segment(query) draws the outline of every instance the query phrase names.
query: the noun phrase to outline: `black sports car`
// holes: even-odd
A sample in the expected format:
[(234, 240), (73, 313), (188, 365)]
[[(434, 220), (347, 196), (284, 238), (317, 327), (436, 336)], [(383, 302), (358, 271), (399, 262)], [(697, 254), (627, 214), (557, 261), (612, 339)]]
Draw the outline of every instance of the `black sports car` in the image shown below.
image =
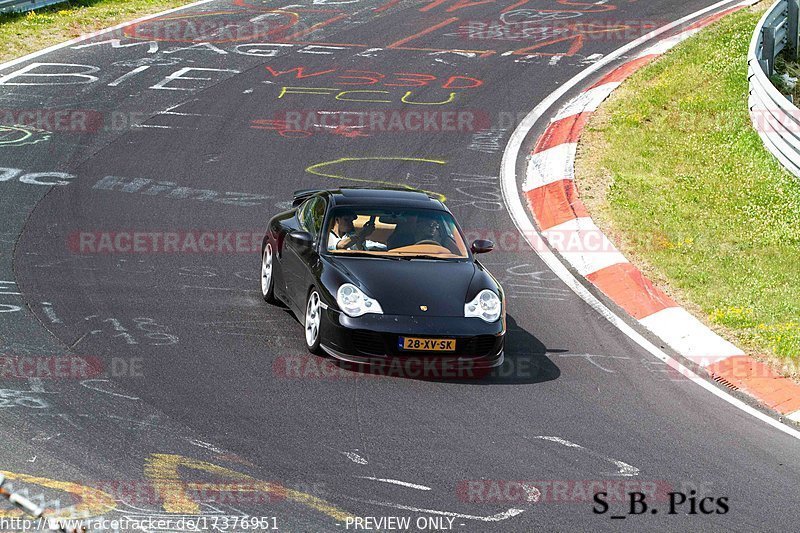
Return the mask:
[(304, 324), (306, 345), (312, 353), (324, 352), (338, 359), (359, 364), (379, 364), (393, 361), (448, 362), (462, 367), (490, 368), (502, 365), (506, 325), (504, 294), (500, 284), (472, 255), (492, 251), (493, 242), (478, 239), (468, 247), (452, 214), (441, 201), (416, 190), (342, 188), (337, 190), (307, 190), (295, 192), (292, 209), (272, 217), (262, 243), (261, 291), (267, 302), (283, 301)]

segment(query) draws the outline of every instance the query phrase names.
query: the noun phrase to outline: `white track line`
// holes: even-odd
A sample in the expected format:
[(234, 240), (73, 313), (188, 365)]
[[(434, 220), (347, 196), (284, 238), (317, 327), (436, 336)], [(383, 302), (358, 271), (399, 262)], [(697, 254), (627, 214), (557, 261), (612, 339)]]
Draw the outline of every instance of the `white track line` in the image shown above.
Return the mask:
[(616, 50), (575, 76), (546, 98), (525, 117), (513, 133), (503, 154), (500, 177), (502, 194), (507, 209), (517, 228), (543, 262), (578, 296), (597, 312), (642, 348), (712, 394), (769, 425), (795, 438), (800, 439), (800, 432), (780, 422), (716, 387), (670, 356), (653, 344), (606, 306), (585, 287), (566, 267), (554, 253), (546, 246), (523, 206), (517, 184), (516, 165), (524, 138), (548, 110), (568, 92), (591, 75), (635, 48), (693, 19), (727, 5), (752, 5), (758, 0), (749, 0), (735, 4), (724, 0), (653, 31)]
[(364, 465), (369, 464), (367, 460), (358, 454), (354, 452), (344, 451), (339, 452), (356, 464)]
[(612, 463), (618, 468), (618, 472), (611, 475), (618, 475), (628, 477), (636, 476), (640, 473), (640, 469), (622, 461), (608, 457), (588, 449), (580, 445), (556, 436), (533, 436), (534, 439), (544, 440), (557, 443), (567, 447), (582, 449), (590, 455)]
[(141, 400), (139, 397), (131, 396), (106, 390), (93, 384), (96, 383), (110, 383), (110, 380), (106, 379), (88, 379), (80, 382), (80, 385), (86, 388), (100, 393), (135, 401)]
[(432, 490), (430, 487), (423, 485), (386, 478), (379, 478), (368, 476), (356, 476), (357, 478), (387, 483), (415, 489), (419, 490), (428, 491)]
[(545, 440), (561, 444), (567, 447), (584, 448), (577, 444), (571, 442), (565, 439), (555, 436), (534, 436), (533, 439)]

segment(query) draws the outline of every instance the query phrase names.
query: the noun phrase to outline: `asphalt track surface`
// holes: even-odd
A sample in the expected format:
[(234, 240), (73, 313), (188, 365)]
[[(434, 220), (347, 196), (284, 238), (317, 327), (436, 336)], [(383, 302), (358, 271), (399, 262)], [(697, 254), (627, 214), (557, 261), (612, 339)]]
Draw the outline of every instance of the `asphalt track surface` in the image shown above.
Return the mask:
[[(275, 516), (281, 531), (347, 531), (343, 516), (380, 517), (417, 517), (453, 518), (452, 529), (468, 531), (659, 530), (787, 531), (797, 528), (800, 443), (666, 369), (573, 294), (523, 243), (501, 200), (498, 176), (502, 151), (516, 122), (553, 90), (596, 60), (652, 29), (712, 4), (707, 1), (618, 1), (587, 3), (546, 0), (524, 4), (433, 2), (300, 2), (282, 12), (247, 22), (284, 3), (213, 1), (116, 35), (122, 45), (71, 46), (0, 70), (0, 108), (11, 110), (91, 110), (89, 123), (103, 116), (103, 127), (67, 126), (51, 133), (5, 131), (0, 143), (3, 235), (0, 339), (4, 356), (90, 356), (105, 372), (87, 379), (2, 379), (0, 465), (22, 486), (20, 473), (52, 481), (27, 479), (31, 494), (84, 510), (53, 480), (107, 488), (127, 482), (167, 487), (167, 497), (118, 497), (110, 516), (181, 516), (185, 514)], [(508, 296), (507, 364), (488, 379), (459, 381), (376, 376), (335, 368), (328, 359), (305, 356), (302, 326), (285, 309), (264, 304), (258, 291), (259, 251), (238, 252), (114, 253), (80, 244), (80, 233), (134, 231), (259, 233), (297, 189), (384, 182), (441, 192), (467, 232), (491, 234), (507, 243), (481, 260), (505, 286)], [(593, 502), (578, 491), (593, 481), (624, 482), (729, 498), (726, 514), (668, 515), (664, 500), (650, 502), (660, 513), (610, 519), (627, 511), (627, 501), (613, 503), (606, 515), (593, 514)], [(389, 131), (332, 124), (292, 133), (279, 121), (316, 111), (394, 111), (457, 112), (495, 131), (479, 133), (466, 122), (452, 131)], [(261, 480), (286, 488), (273, 493), (273, 501), (215, 501), (197, 506), (168, 485), (176, 479), (209, 483)], [(520, 22), (549, 11), (573, 17), (568, 39), (544, 45), (541, 35), (500, 33), (489, 39), (468, 29), (493, 21)], [(522, 480), (541, 488), (560, 481), (561, 494), (542, 490), (537, 502), (491, 490)], [(78, 73), (85, 76), (13, 76), (32, 62), (63, 64), (37, 67), (28, 74)], [(595, 32), (612, 24), (639, 25), (629, 32)], [(486, 492), (468, 492), (475, 480), (484, 480)], [(213, 192), (169, 193), (179, 186)], [(160, 192), (149, 188), (157, 182), (173, 182)], [(445, 52), (452, 49), (484, 50), (475, 54)], [(534, 46), (530, 53), (502, 54)]]

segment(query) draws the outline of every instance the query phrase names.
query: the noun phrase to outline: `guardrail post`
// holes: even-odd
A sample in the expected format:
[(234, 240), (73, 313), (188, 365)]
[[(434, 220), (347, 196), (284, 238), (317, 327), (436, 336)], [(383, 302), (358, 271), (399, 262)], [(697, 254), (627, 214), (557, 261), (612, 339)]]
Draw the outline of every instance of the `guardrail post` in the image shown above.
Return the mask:
[(787, 20), (788, 24), (787, 33), (788, 46), (791, 50), (792, 57), (797, 61), (798, 55), (798, 49), (800, 46), (800, 29), (799, 25), (800, 19), (800, 0), (788, 0), (788, 16)]
[(768, 76), (772, 76), (774, 72), (775, 54), (775, 43), (776, 31), (773, 26), (765, 25), (762, 29), (762, 40), (763, 44), (762, 53), (762, 59), (767, 62), (767, 69), (766, 73)]

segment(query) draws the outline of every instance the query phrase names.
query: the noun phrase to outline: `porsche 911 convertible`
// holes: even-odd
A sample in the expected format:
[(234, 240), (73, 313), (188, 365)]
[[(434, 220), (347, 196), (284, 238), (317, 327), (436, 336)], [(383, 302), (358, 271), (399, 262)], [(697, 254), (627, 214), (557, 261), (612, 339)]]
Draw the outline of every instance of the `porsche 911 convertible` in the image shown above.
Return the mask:
[(398, 360), (437, 361), (447, 360), (474, 368), (492, 368), (503, 364), (506, 323), (504, 293), (496, 279), (475, 259), (475, 255), (493, 250), (493, 242), (479, 239), (468, 246), (454, 217), (441, 201), (417, 190), (343, 188), (335, 190), (307, 190), (295, 192), (292, 209), (272, 217), (263, 238), (261, 260), (261, 291), (266, 302), (282, 301), (304, 325), (307, 350), (352, 363), (374, 365)]

